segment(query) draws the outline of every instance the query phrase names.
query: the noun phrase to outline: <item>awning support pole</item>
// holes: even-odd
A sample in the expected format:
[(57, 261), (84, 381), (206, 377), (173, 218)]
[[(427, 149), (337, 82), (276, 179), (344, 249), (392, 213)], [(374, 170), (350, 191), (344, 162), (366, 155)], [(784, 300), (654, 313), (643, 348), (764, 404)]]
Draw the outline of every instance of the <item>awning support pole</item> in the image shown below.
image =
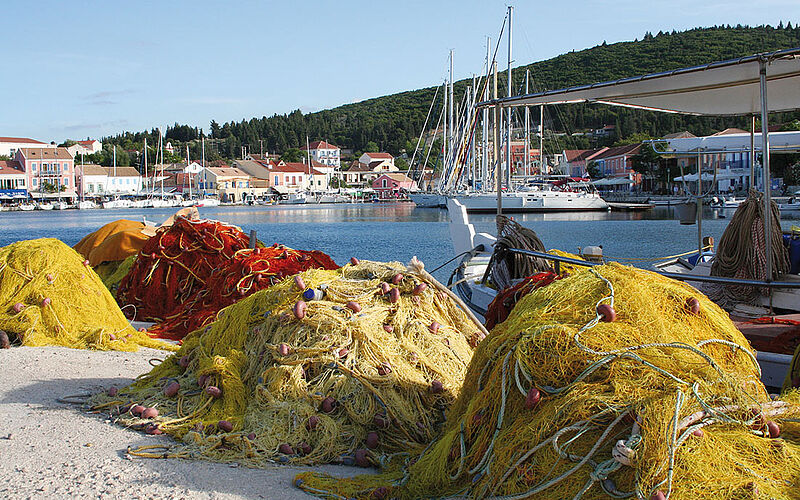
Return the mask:
[(767, 60), (763, 58), (759, 61), (760, 90), (761, 98), (761, 122), (762, 144), (762, 159), (764, 194), (764, 230), (766, 261), (766, 281), (769, 282), (773, 280), (772, 268), (771, 229), (772, 222), (771, 201), (771, 189), (769, 155), (768, 118), (768, 105), (766, 76), (767, 72), (766, 67)]
[(698, 177), (696, 205), (696, 213), (698, 233), (698, 260), (698, 265), (701, 261), (703, 251), (702, 238), (703, 240), (702, 231), (702, 158), (701, 151), (698, 147), (697, 166), (697, 173)]
[(748, 189), (755, 186), (755, 158), (756, 160), (755, 151), (755, 142), (754, 138), (755, 124), (756, 117), (754, 113), (751, 117), (750, 144), (750, 178), (748, 184)]

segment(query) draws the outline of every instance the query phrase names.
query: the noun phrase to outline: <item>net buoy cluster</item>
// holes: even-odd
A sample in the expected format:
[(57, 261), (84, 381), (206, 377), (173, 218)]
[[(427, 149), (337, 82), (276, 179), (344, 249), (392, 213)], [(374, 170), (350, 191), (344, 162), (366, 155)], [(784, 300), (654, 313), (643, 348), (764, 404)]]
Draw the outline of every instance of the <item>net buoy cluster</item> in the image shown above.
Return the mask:
[(16, 242), (0, 249), (0, 331), (5, 332), (10, 344), (33, 346), (48, 345), (105, 350), (135, 351), (141, 346), (165, 349), (175, 349), (131, 327), (114, 299), (85, 259), (74, 250), (58, 240), (48, 238)]
[(475, 346), (482, 336), (479, 328), (434, 281), (397, 263), (356, 261), (336, 270), (310, 269), (244, 298), (220, 312), (216, 321), (185, 337), (181, 349), (130, 386), (94, 397), (94, 409), (109, 412), (117, 422), (152, 434), (166, 433), (181, 441), (167, 451), (145, 448), (130, 451), (137, 456), (180, 456), (263, 465), (270, 462), (372, 464), (384, 453), (419, 451), (437, 435), (446, 410), (458, 395)]
[(613, 264), (582, 271), (534, 290), (520, 300), (505, 322), (498, 325), (476, 350), (457, 401), (452, 405), (441, 433), (422, 454), (387, 454), (378, 461), (384, 466), (379, 474), (345, 479), (309, 472), (297, 476), (295, 485), (310, 493), (327, 498), (412, 498), (451, 497), (521, 499), (603, 498), (682, 499), (715, 498), (799, 498), (800, 482), (800, 391), (791, 391), (774, 400), (765, 391), (753, 350), (723, 310), (690, 286), (646, 271)]

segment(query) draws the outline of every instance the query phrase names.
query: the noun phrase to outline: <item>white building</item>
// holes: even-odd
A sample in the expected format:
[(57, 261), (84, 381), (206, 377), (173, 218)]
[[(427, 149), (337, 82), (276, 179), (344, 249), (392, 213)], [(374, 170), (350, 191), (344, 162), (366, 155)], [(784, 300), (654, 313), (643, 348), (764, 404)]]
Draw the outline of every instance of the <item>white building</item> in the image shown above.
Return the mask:
[(56, 145), (49, 144), (29, 138), (11, 137), (0, 137), (0, 155), (4, 155), (13, 159), (18, 149), (25, 148), (56, 148)]
[(102, 143), (96, 140), (90, 140), (78, 141), (71, 146), (67, 147), (67, 150), (71, 153), (73, 157), (77, 157), (82, 154), (85, 155), (90, 155), (102, 151)]
[(309, 151), (311, 156), (312, 161), (338, 169), (340, 166), (340, 153), (341, 151), (339, 147), (328, 143), (324, 141), (314, 141), (307, 146), (300, 148), (304, 151)]
[(133, 167), (105, 167), (93, 164), (88, 165), (78, 165), (76, 169), (79, 180), (79, 188), (83, 196), (126, 195), (134, 195), (142, 191), (142, 175)]

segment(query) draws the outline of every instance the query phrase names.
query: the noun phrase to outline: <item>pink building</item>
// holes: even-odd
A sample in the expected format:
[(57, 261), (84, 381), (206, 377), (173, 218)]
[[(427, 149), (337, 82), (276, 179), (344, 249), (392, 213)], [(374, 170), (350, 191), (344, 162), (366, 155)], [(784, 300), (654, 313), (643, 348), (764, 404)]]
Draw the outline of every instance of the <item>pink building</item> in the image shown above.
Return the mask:
[(14, 159), (21, 167), (26, 175), (28, 190), (34, 198), (64, 196), (73, 198), (76, 194), (76, 180), (73, 157), (65, 148), (60, 147), (56, 148), (21, 148), (17, 150)]
[(382, 199), (387, 199), (400, 197), (401, 190), (409, 191), (416, 190), (416, 182), (411, 179), (404, 174), (400, 173), (384, 173), (377, 177), (372, 183), (372, 188), (378, 193), (378, 197)]

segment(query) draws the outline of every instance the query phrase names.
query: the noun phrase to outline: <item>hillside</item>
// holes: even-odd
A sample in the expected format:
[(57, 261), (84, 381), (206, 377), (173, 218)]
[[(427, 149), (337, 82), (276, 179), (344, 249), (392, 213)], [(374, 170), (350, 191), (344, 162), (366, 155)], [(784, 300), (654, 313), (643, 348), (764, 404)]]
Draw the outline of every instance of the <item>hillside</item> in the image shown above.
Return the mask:
[[(514, 88), (523, 88), (524, 71), (529, 68), (536, 90), (553, 89), (668, 70), (749, 55), (756, 53), (800, 46), (800, 27), (778, 26), (700, 28), (682, 32), (646, 34), (642, 40), (601, 45), (580, 51), (573, 51), (550, 59), (513, 69)], [(248, 146), (251, 152), (259, 152), (261, 139), (265, 151), (278, 152), (304, 145), (306, 137), (325, 139), (344, 148), (363, 152), (371, 141), (381, 149), (397, 154), (403, 150), (413, 150), (413, 142), (420, 132), (435, 89), (431, 87), (367, 100), (305, 115), (298, 110), (288, 114), (220, 124), (212, 121), (210, 129), (216, 152), (223, 158), (239, 157), (242, 145)], [(640, 133), (655, 136), (686, 129), (698, 135), (712, 133), (730, 126), (747, 127), (747, 118), (705, 118), (653, 113), (614, 107), (589, 105), (560, 106), (546, 121), (546, 129), (567, 133), (614, 124), (621, 138)], [(139, 148), (146, 134), (151, 142), (156, 139), (155, 131), (125, 134), (104, 139), (130, 150)], [(167, 137), (174, 142), (187, 142), (199, 138), (200, 130), (176, 124), (167, 131)], [(463, 80), (456, 83), (457, 98), (471, 81)], [(580, 147), (588, 144), (558, 144), (564, 147)], [(798, 118), (799, 116), (779, 116), (778, 121)], [(192, 156), (196, 157), (200, 147), (194, 143)], [(505, 75), (501, 75), (501, 88), (505, 88)]]

